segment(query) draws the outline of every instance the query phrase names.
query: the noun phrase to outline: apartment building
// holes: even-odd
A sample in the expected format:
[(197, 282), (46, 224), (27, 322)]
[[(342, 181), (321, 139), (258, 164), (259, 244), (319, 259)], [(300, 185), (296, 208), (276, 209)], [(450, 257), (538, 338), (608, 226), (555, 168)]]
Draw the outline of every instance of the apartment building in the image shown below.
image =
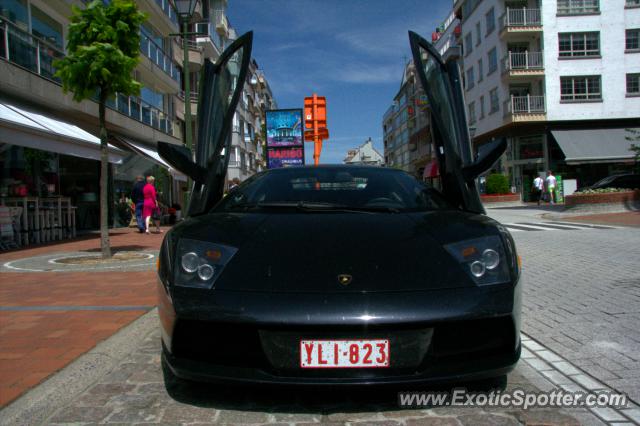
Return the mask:
[(432, 161), (432, 146), (428, 105), (424, 91), (419, 82), (413, 61), (409, 61), (404, 68), (400, 88), (394, 99), (392, 104), (385, 113), (382, 120), (384, 152), (384, 161), (386, 165), (404, 170), (422, 179), (425, 169), (431, 169), (426, 166)]
[(577, 179), (580, 187), (610, 174), (629, 170), (633, 162), (629, 138), (633, 133), (628, 130), (640, 127), (640, 1), (632, 0), (455, 0), (452, 13), (460, 22), (458, 43), (462, 45), (460, 64), (463, 74), (468, 121), (477, 148), (492, 138), (506, 137), (509, 143), (507, 152), (498, 167), (511, 177), (513, 186), (527, 198), (532, 180), (539, 172), (550, 169), (565, 178)]
[[(16, 185), (25, 185), (31, 195), (69, 196), (78, 210), (78, 228), (97, 228), (99, 175), (98, 104), (93, 99), (78, 103), (72, 100), (72, 94), (63, 94), (60, 82), (54, 76), (53, 60), (65, 56), (68, 24), (72, 6), (84, 7), (85, 0), (13, 0), (0, 3), (0, 125), (0, 196), (9, 196)], [(196, 141), (197, 87), (204, 59), (216, 60), (224, 49), (235, 39), (235, 33), (226, 16), (227, 0), (202, 0), (197, 3), (190, 31), (200, 33), (188, 36), (188, 68), (183, 70), (184, 40), (173, 35), (181, 30), (169, 0), (137, 0), (137, 6), (149, 16), (141, 29), (140, 62), (135, 71), (135, 78), (144, 85), (139, 96), (116, 96), (108, 102), (106, 116), (110, 139), (110, 195), (116, 200), (129, 194), (132, 180), (137, 174), (154, 174), (165, 204), (182, 203), (186, 178), (173, 170), (157, 155), (156, 145), (158, 141), (183, 144), (185, 132), (185, 78), (189, 78), (191, 90), (189, 98), (194, 146)], [(242, 177), (259, 169), (262, 156), (258, 148), (261, 123), (259, 108), (270, 108), (273, 104), (273, 97), (263, 74), (253, 61), (243, 99), (237, 113), (247, 129), (239, 139), (234, 132), (232, 159), (242, 159), (244, 150), (252, 151), (247, 157), (248, 165)], [(35, 179), (28, 163), (35, 154), (45, 162), (43, 173)], [(237, 168), (242, 169), (242, 160)]]

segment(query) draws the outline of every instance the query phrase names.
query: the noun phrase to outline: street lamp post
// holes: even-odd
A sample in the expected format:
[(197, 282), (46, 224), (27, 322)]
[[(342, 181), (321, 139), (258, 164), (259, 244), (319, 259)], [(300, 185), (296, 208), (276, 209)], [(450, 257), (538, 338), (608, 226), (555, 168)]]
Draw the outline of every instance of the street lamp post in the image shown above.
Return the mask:
[[(170, 0), (182, 27), (182, 32), (179, 34), (183, 41), (183, 69), (185, 113), (185, 145), (191, 153), (192, 151), (191, 114), (190, 74), (189, 71), (189, 48), (187, 35), (189, 35), (188, 26), (194, 14), (196, 4), (198, 0)], [(186, 208), (188, 201), (189, 192), (192, 185), (190, 177), (187, 183), (187, 191), (184, 195), (183, 212), (186, 213)]]

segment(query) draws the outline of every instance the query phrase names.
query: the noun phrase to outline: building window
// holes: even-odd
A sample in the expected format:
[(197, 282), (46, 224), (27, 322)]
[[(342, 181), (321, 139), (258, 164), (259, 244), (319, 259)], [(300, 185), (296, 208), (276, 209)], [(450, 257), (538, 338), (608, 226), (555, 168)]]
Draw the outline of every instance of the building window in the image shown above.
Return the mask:
[(473, 66), (466, 71), (466, 89), (468, 90), (472, 89), (475, 85), (474, 71)]
[(480, 59), (478, 61), (478, 82), (480, 82), (483, 80), (483, 76), (484, 72), (483, 69), (483, 61), (484, 60)]
[(471, 53), (473, 49), (472, 44), (472, 33), (468, 33), (465, 37), (464, 45), (465, 55), (465, 56)]
[(634, 73), (630, 74), (626, 74), (626, 94), (629, 96), (640, 96), (640, 73)]
[(490, 74), (496, 71), (498, 63), (497, 56), (497, 50), (495, 47), (489, 51), (488, 54), (488, 74)]
[(629, 7), (633, 7), (640, 6), (640, 0), (626, 0), (626, 6)]
[(626, 32), (625, 47), (626, 51), (640, 51), (640, 29), (627, 29)]
[(499, 89), (495, 88), (491, 90), (490, 91), (490, 114), (491, 114), (498, 111), (499, 109), (499, 103), (498, 90)]
[(557, 5), (557, 14), (560, 15), (588, 14), (597, 13), (599, 12), (599, 0), (558, 0)]
[(486, 21), (486, 32), (485, 37), (492, 33), (495, 28), (495, 12), (493, 7), (486, 13), (485, 17)]
[(480, 113), (479, 117), (480, 119), (484, 118), (485, 114), (485, 97), (483, 96), (481, 96), (479, 101), (480, 105)]
[(476, 46), (480, 45), (481, 39), (481, 24), (482, 23), (478, 22), (476, 24)]
[(590, 101), (594, 101), (602, 100), (601, 85), (601, 76), (575, 76), (573, 77), (560, 77), (561, 89), (561, 101), (573, 102)]
[(468, 105), (469, 117), (469, 124), (474, 124), (476, 121), (475, 106), (475, 102), (476, 101), (472, 102)]
[(583, 33), (559, 33), (559, 57), (580, 57), (599, 56), (600, 54), (599, 32), (587, 32)]

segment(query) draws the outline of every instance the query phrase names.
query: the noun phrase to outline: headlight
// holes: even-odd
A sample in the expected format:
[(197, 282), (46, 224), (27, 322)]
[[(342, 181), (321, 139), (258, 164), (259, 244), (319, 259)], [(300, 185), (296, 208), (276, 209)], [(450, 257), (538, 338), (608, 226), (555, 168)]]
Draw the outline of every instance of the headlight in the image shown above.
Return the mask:
[(216, 280), (221, 274), (225, 266), (237, 252), (236, 248), (224, 245), (189, 239), (180, 239), (177, 246), (175, 272), (175, 285), (178, 286), (202, 288), (212, 288)]
[(502, 241), (499, 236), (490, 236), (481, 238), (467, 240), (450, 244), (444, 246), (449, 253), (460, 262), (463, 268), (478, 285), (488, 285), (506, 282), (510, 281), (509, 267)]

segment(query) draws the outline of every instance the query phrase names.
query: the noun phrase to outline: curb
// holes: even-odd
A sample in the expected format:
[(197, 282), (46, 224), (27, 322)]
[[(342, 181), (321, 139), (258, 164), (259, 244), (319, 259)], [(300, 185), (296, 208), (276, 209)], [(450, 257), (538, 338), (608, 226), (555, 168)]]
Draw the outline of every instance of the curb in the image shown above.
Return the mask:
[(32, 425), (41, 424), (59, 408), (68, 404), (82, 392), (94, 383), (101, 377), (113, 370), (122, 360), (131, 354), (132, 347), (135, 346), (157, 327), (157, 308), (154, 308), (120, 330), (112, 336), (101, 342), (92, 349), (75, 360), (70, 364), (21, 396), (0, 411), (1, 424), (13, 424)]

